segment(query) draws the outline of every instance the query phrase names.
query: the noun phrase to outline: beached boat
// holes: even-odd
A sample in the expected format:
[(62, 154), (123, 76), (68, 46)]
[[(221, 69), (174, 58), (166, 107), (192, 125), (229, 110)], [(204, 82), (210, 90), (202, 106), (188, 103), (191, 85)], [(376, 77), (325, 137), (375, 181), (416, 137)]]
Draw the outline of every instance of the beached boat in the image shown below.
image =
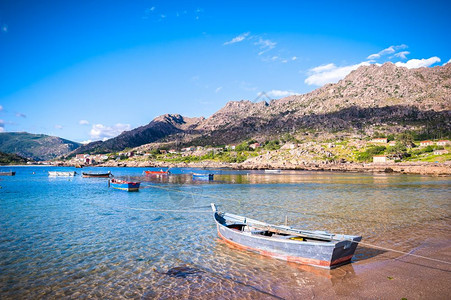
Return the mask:
[(82, 172), (82, 177), (87, 178), (108, 178), (113, 176), (109, 170), (107, 173), (90, 173)]
[(11, 171), (7, 172), (0, 172), (0, 176), (15, 176), (16, 172), (14, 171)]
[(112, 188), (121, 190), (130, 191), (138, 191), (140, 186), (140, 182), (134, 182), (122, 180), (115, 179), (111, 179), (110, 184)]
[(214, 216), (217, 226), (218, 235), (228, 243), (243, 249), (256, 252), (266, 256), (297, 263), (331, 269), (350, 262), (353, 256), (359, 241), (361, 241), (362, 236), (355, 236), (339, 234), (333, 234), (323, 231), (312, 231), (295, 229), (291, 227), (282, 225), (274, 225), (240, 216), (228, 213), (218, 212), (213, 202), (211, 205), (214, 212)]
[(49, 176), (60, 176), (64, 177), (75, 176), (77, 173), (74, 171), (65, 172), (61, 171), (50, 171), (48, 172)]
[(192, 176), (193, 180), (198, 180), (209, 181), (214, 179), (214, 174), (203, 174), (193, 173)]
[(264, 170), (265, 173), (274, 174), (275, 174), (281, 173), (281, 170), (279, 169), (268, 169)]
[(169, 175), (170, 173), (170, 171), (168, 170), (166, 171), (161, 170), (157, 171), (143, 171), (144, 175)]

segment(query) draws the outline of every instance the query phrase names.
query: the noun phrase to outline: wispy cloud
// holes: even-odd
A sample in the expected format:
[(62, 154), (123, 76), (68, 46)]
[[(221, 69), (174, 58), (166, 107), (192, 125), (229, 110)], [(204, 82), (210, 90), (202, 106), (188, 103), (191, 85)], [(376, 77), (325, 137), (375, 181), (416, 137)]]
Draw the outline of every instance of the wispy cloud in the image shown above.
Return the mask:
[(392, 54), (399, 50), (405, 49), (409, 47), (408, 46), (404, 44), (400, 44), (402, 45), (393, 45), (385, 49), (384, 49), (377, 53), (369, 55), (367, 58), (368, 59), (372, 60), (381, 58), (382, 56)]
[(406, 56), (411, 53), (408, 51), (402, 51), (398, 53), (393, 54), (395, 55), (393, 56), (396, 57), (403, 59), (407, 59), (408, 58)]
[(6, 24), (2, 24), (1, 27), (1, 32), (3, 33), (7, 33), (8, 31), (8, 25)]
[(19, 117), (26, 118), (26, 115), (22, 113), (18, 113), (20, 112), (16, 113), (16, 116)]
[(220, 91), (224, 88), (221, 86), (215, 89), (215, 93), (221, 92)]
[(275, 48), (277, 44), (277, 43), (272, 41), (268, 39), (265, 39), (259, 38), (259, 40), (253, 44), (259, 47), (260, 51), (257, 55), (261, 55)]
[(444, 66), (450, 63), (451, 63), (451, 59), (449, 60), (445, 63), (442, 65)]
[(57, 124), (53, 126), (55, 127), (53, 128), (58, 129), (63, 129), (63, 126), (59, 124)]
[(299, 94), (293, 91), (283, 90), (272, 90), (266, 93), (266, 94), (271, 97), (274, 98), (278, 98), (285, 97), (293, 95), (297, 95)]
[(89, 125), (89, 121), (85, 120), (80, 120), (79, 123), (81, 125)]
[(3, 109), (3, 106), (1, 104), (0, 107), (0, 113)]
[(407, 63), (399, 62), (395, 63), (396, 66), (401, 67), (405, 67), (409, 69), (425, 67), (428, 67), (432, 65), (441, 61), (442, 60), (438, 57), (434, 56), (427, 59), (412, 59), (406, 62)]
[(131, 128), (130, 124), (126, 124), (117, 123), (117, 124), (112, 126), (108, 126), (101, 124), (93, 124), (90, 133), (90, 135), (93, 140), (97, 140), (111, 138), (116, 136), (120, 134), (124, 131), (127, 131), (131, 129)]
[(361, 66), (370, 65), (370, 62), (365, 61), (358, 64), (351, 65), (338, 67), (332, 63), (316, 67), (309, 70), (310, 75), (306, 78), (304, 82), (309, 85), (314, 85), (321, 86), (327, 83), (335, 83), (342, 79), (352, 71), (356, 69)]
[(143, 15), (142, 19), (149, 19), (154, 12), (156, 8), (157, 7), (153, 6), (149, 8), (146, 8), (144, 12), (144, 17)]
[(227, 45), (241, 42), (245, 40), (250, 34), (250, 32), (246, 32), (246, 33), (241, 34), (233, 38), (233, 39), (229, 41), (224, 43), (223, 45)]

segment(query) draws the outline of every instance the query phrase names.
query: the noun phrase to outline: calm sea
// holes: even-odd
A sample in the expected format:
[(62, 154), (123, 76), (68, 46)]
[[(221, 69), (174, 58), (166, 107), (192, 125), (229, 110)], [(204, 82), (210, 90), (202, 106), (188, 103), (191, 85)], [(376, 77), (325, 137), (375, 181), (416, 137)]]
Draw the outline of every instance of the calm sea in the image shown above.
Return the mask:
[[(220, 210), (243, 215), (264, 221), (281, 224), (287, 216), (290, 225), (307, 229), (321, 229), (337, 233), (360, 234), (367, 243), (408, 251), (420, 245), (421, 237), (415, 229), (430, 225), (433, 231), (449, 230), (451, 179), (447, 178), (389, 174), (367, 174), (284, 171), (280, 174), (266, 174), (261, 171), (242, 171), (174, 169), (171, 176), (142, 176), (143, 168), (101, 168), (3, 167), (0, 171), (17, 171), (16, 176), (0, 176), (0, 295), (1, 299), (74, 298), (137, 298), (142, 299), (165, 298), (182, 298), (263, 299), (282, 298), (295, 299), (304, 293), (306, 287), (329, 284), (353, 270), (353, 264), (330, 271), (283, 262), (229, 247), (218, 239), (209, 203), (215, 202)], [(87, 172), (111, 171), (115, 177), (142, 181), (142, 190), (133, 193), (109, 189), (107, 179), (83, 178), (79, 175), (69, 178), (48, 176), (49, 170)], [(359, 264), (372, 257), (379, 255), (381, 251), (359, 246), (353, 261)], [(215, 173), (215, 180), (211, 182), (193, 182), (190, 173), (194, 171)]]

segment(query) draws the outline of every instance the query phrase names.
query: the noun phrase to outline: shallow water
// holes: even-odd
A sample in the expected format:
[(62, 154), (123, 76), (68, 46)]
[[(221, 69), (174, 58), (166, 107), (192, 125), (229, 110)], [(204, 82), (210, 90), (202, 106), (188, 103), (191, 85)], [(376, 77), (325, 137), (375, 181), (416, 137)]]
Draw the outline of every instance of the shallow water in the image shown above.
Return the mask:
[[(364, 242), (408, 252), (421, 244), (422, 233), (412, 230), (433, 222), (435, 231), (449, 231), (451, 179), (424, 176), (387, 174), (380, 175), (316, 172), (284, 171), (280, 174), (266, 174), (261, 171), (194, 170), (215, 173), (215, 180), (211, 182), (192, 181), (190, 169), (175, 169), (172, 176), (141, 176), (143, 168), (99, 168), (7, 167), (17, 172), (13, 177), (0, 177), (0, 293), (2, 299), (35, 298), (187, 298), (260, 299), (311, 297), (315, 286), (327, 284), (334, 287), (354, 273), (352, 264), (330, 271), (288, 263), (232, 248), (218, 239), (210, 207), (212, 201), (222, 210), (277, 224), (282, 224), (287, 216), (290, 225), (306, 229), (319, 229), (339, 233), (363, 235)], [(140, 180), (143, 186), (139, 192), (131, 193), (109, 189), (107, 179), (48, 177), (48, 170), (69, 170), (99, 172), (110, 170), (116, 177)], [(381, 254), (381, 251), (359, 246), (353, 262), (360, 262)]]

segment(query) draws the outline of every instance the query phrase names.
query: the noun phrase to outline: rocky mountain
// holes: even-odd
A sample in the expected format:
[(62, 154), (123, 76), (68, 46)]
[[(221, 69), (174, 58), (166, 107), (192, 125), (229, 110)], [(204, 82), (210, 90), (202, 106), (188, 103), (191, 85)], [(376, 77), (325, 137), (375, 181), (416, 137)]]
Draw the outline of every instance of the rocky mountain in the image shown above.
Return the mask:
[(16, 154), (22, 157), (38, 161), (52, 159), (66, 154), (74, 150), (80, 146), (80, 144), (57, 137), (40, 134), (32, 134), (24, 132), (2, 132), (0, 135), (0, 151), (5, 153)]
[(156, 141), (160, 141), (167, 137), (185, 133), (194, 134), (196, 133), (196, 129), (204, 120), (204, 118), (188, 118), (177, 114), (173, 115), (168, 114), (157, 117), (148, 124), (129, 131), (123, 132), (118, 136), (103, 142), (100, 141), (87, 144), (77, 149), (74, 153), (102, 153), (120, 151), (126, 148), (131, 148)]
[(108, 152), (150, 143), (171, 142), (177, 145), (189, 144), (202, 145), (215, 145), (235, 143), (250, 138), (263, 140), (289, 133), (296, 135), (313, 133), (324, 135), (341, 132), (352, 135), (357, 133), (371, 135), (376, 129), (386, 133), (401, 132), (407, 130), (426, 130), (439, 132), (444, 136), (451, 135), (451, 64), (429, 68), (408, 69), (403, 67), (398, 67), (391, 63), (386, 63), (381, 66), (376, 65), (362, 66), (352, 72), (342, 80), (335, 84), (328, 84), (305, 95), (296, 95), (268, 102), (232, 101), (208, 118), (186, 118), (179, 115), (165, 115), (157, 118), (147, 125), (123, 133), (117, 137), (105, 142), (99, 142), (82, 147), (76, 152), (98, 151)]

